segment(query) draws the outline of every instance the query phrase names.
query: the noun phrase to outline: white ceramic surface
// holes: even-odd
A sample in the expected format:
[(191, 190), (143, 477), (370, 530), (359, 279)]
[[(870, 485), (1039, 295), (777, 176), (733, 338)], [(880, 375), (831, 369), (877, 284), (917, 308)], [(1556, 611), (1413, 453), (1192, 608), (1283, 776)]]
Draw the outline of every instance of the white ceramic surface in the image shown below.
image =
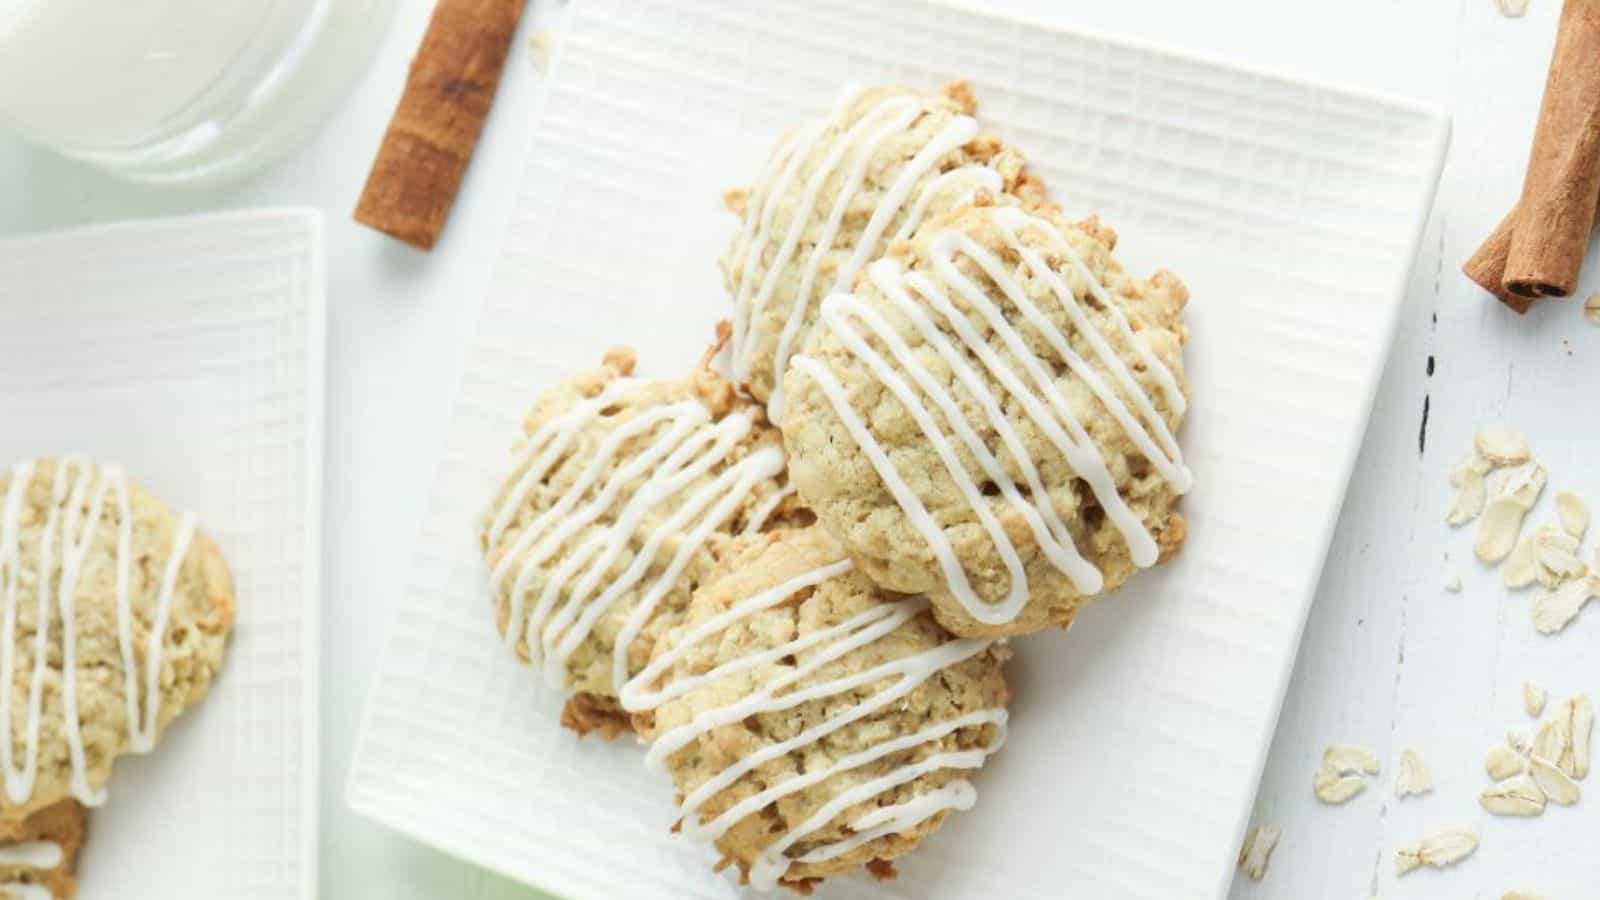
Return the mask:
[(528, 169), (481, 319), (404, 597), (390, 631), (348, 787), (356, 810), (470, 860), (568, 896), (730, 896), (731, 881), (708, 873), (706, 853), (671, 836), (670, 789), (641, 770), (635, 748), (576, 742), (555, 725), (558, 700), (496, 645), (475, 545), (475, 525), (521, 414), (536, 391), (620, 341), (639, 347), (647, 375), (682, 371), (727, 308), (713, 263), (734, 223), (717, 208), (719, 190), (749, 176), (779, 129), (823, 105), (842, 80), (904, 80), (927, 87), (957, 75), (973, 80), (984, 121), (1027, 151), (1070, 212), (1100, 212), (1123, 236), (1118, 255), (1137, 272), (1164, 264), (1182, 275), (1193, 291), (1189, 364), (1197, 400), (1183, 436), (1199, 485), (1186, 504), (1192, 536), (1179, 561), (1092, 608), (1070, 635), (1044, 634), (1019, 642), (1012, 743), (979, 777), (980, 806), (952, 822), (887, 885), (841, 878), (829, 895), (1053, 896), (1061, 884), (1093, 897), (1209, 896), (1225, 890), (1303, 623), (1373, 397), (1446, 146), (1444, 118), (1419, 109), (1087, 36), (905, 3), (783, 5), (594, 1), (573, 8), (527, 155)]
[(91, 814), (90, 839), (79, 866), (80, 900), (131, 898), (283, 900), (317, 895), (318, 678), (324, 334), (322, 222), (312, 210), (269, 210), (107, 226), (0, 243), (0, 462), (80, 450), (96, 460), (123, 462), (132, 477), (179, 508), (192, 510), (228, 558), (235, 578), (239, 614), (227, 660), (206, 701), (179, 719), (150, 756), (125, 758), (117, 766), (106, 805)]

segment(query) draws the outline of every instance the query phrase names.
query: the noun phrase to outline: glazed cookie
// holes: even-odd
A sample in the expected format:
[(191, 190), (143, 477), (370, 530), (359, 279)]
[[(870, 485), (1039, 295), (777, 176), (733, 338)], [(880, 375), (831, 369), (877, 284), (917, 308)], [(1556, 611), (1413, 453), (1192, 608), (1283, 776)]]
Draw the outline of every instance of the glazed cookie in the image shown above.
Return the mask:
[(736, 303), (729, 368), (734, 379), (767, 404), (770, 420), (778, 421), (783, 403), (781, 379), (790, 355), (798, 350), (815, 321), (817, 305), (828, 292), (849, 288), (862, 268), (893, 242), (908, 237), (920, 221), (983, 192), (1041, 196), (1043, 188), (1023, 170), (1023, 158), (991, 135), (980, 135), (972, 97), (964, 84), (954, 84), (935, 97), (896, 87), (845, 90), (828, 115), (802, 125), (779, 142), (753, 187), (728, 193), (728, 205), (743, 221), (722, 263), (726, 284)]
[(203, 698), (222, 663), (235, 612), (232, 579), (218, 549), (187, 514), (180, 515), (130, 481), (120, 467), (69, 458), (20, 462), (0, 477), (0, 679), (10, 690), (0, 698), (11, 712), (0, 716), (0, 758), (6, 782), (0, 818), (15, 819), (73, 797), (92, 807), (102, 802), (116, 756), (152, 751), (162, 732), (180, 713)]
[(0, 899), (9, 900), (60, 900), (75, 896), (76, 886), (74, 875), (77, 857), (87, 837), (87, 810), (78, 801), (67, 799), (43, 808), (20, 820), (0, 821)]
[(830, 295), (803, 354), (793, 360), (785, 382), (791, 399), (781, 421), (794, 482), (806, 502), (870, 577), (890, 591), (928, 593), (941, 624), (967, 637), (1019, 634), (1070, 621), (1084, 599), (1116, 588), (1135, 571), (1170, 556), (1184, 538), (1184, 523), (1175, 506), (1192, 481), (1175, 436), (1187, 405), (1183, 364), (1185, 287), (1165, 271), (1145, 281), (1128, 275), (1112, 257), (1116, 235), (1094, 220), (1070, 225), (1052, 211), (982, 204), (928, 221), (902, 253), (874, 262), (853, 293)]
[(1009, 651), (987, 640), (954, 638), (937, 625), (924, 598), (888, 595), (862, 576), (824, 530), (816, 527), (751, 538), (711, 574), (714, 579), (697, 591), (685, 621), (659, 639), (651, 665), (623, 695), (624, 706), (637, 710), (636, 727), (651, 743), (646, 764), (669, 771), (678, 789), (684, 835), (714, 844), (747, 881), (765, 889), (779, 883), (805, 892), (816, 879), (864, 867), (878, 878), (893, 875), (892, 860), (910, 851), (954, 810), (970, 808), (976, 797), (969, 778), (1004, 741), (1008, 693), (1001, 669)]
[(673, 624), (731, 536), (809, 517), (785, 483), (781, 438), (756, 405), (738, 395), (730, 383), (703, 365), (684, 380), (649, 380), (632, 377), (634, 353), (619, 348), (608, 353), (601, 367), (567, 379), (539, 400), (524, 422), (525, 436), (486, 519), (482, 535), (499, 629), (506, 643), (521, 659), (541, 665), (552, 685), (578, 692), (562, 716), (569, 728), (614, 735), (628, 722), (615, 702), (618, 688), (649, 661), (654, 637)]

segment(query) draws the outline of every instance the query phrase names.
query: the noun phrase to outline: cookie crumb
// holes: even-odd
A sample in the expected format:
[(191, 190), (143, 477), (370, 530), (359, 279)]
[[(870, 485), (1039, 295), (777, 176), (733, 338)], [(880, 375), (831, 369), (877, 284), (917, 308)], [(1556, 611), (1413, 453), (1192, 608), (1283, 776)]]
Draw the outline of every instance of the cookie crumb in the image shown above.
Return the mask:
[(637, 364), (637, 355), (631, 348), (623, 346), (613, 346), (607, 350), (602, 358), (602, 364), (620, 375), (627, 376), (632, 374)]
[(942, 87), (942, 93), (959, 107), (962, 112), (968, 115), (974, 115), (978, 106), (975, 94), (966, 80), (957, 80), (948, 83)]
[(961, 147), (966, 153), (973, 157), (976, 162), (989, 163), (1005, 149), (1005, 144), (998, 136), (990, 133), (985, 133), (977, 136)]
[(593, 733), (606, 740), (611, 740), (632, 730), (629, 719), (614, 699), (586, 692), (579, 692), (570, 697), (563, 707), (560, 718), (560, 725), (576, 733), (581, 738)]

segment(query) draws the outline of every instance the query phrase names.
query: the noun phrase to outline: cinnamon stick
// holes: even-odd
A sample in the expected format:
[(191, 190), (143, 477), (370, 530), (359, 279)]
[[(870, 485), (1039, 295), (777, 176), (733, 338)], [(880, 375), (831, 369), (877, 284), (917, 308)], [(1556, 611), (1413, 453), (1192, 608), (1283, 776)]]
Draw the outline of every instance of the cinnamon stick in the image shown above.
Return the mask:
[(431, 249), (442, 230), (488, 114), (526, 0), (439, 0), (409, 72), (405, 89), (382, 142), (354, 214), (355, 220), (421, 249)]
[(1504, 290), (1503, 285), (1508, 252), (1511, 244), (1513, 228), (1521, 206), (1504, 216), (1495, 229), (1463, 266), (1464, 273), (1485, 290), (1495, 295), (1506, 305), (1520, 314), (1527, 313), (1534, 300), (1510, 294)]
[(1563, 8), (1520, 201), (1463, 267), (1466, 274), (1517, 312), (1525, 312), (1539, 297), (1567, 297), (1575, 288), (1600, 201), (1600, 0), (1567, 0)]
[[(1518, 313), (1525, 313), (1534, 303), (1535, 299), (1512, 294), (1504, 290), (1505, 271), (1512, 234), (1512, 229), (1518, 210), (1514, 209), (1504, 217), (1491, 234), (1463, 266), (1464, 273), (1485, 290), (1495, 295), (1505, 304)], [(1596, 225), (1600, 225), (1600, 196), (1596, 197)]]
[[(1569, 134), (1567, 148), (1559, 150), (1540, 166), (1530, 168), (1518, 219), (1507, 255), (1503, 286), (1509, 294), (1523, 298), (1568, 297), (1575, 289), (1596, 217), (1596, 204), (1600, 197), (1600, 79), (1595, 80), (1593, 101), (1596, 107), (1588, 112), (1574, 135)], [(1600, 74), (1600, 42), (1588, 66)], [(1594, 6), (1600, 11), (1600, 0)]]

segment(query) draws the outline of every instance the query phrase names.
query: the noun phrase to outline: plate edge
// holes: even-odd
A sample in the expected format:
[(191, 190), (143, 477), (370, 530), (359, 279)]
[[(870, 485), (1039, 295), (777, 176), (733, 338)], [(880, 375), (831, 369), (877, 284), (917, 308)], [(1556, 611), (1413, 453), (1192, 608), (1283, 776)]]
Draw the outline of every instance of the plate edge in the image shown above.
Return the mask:
[[(1364, 427), (1348, 438), (1339, 480), (1342, 484), (1335, 507), (1318, 538), (1319, 551), (1315, 577), (1308, 594), (1299, 603), (1293, 650), (1286, 657), (1278, 674), (1267, 739), (1258, 750), (1253, 767), (1255, 785), (1236, 817), (1231, 846), (1239, 845), (1251, 817), (1286, 696), (1304, 639), (1304, 632), (1350, 489), (1360, 452), (1371, 424), (1372, 413), (1398, 329), (1400, 314), (1409, 296), (1409, 286), (1433, 210), (1450, 144), (1452, 128), (1449, 117), (1433, 119), (1434, 143), (1431, 170), (1415, 199), (1418, 211), (1407, 253), (1409, 261), (1392, 289), (1394, 299), (1389, 304), (1383, 329), (1382, 352), (1375, 355), (1367, 373), (1361, 418)], [(1225, 853), (1216, 887), (1211, 896), (1224, 900), (1230, 895), (1236, 867), (1234, 855)]]

